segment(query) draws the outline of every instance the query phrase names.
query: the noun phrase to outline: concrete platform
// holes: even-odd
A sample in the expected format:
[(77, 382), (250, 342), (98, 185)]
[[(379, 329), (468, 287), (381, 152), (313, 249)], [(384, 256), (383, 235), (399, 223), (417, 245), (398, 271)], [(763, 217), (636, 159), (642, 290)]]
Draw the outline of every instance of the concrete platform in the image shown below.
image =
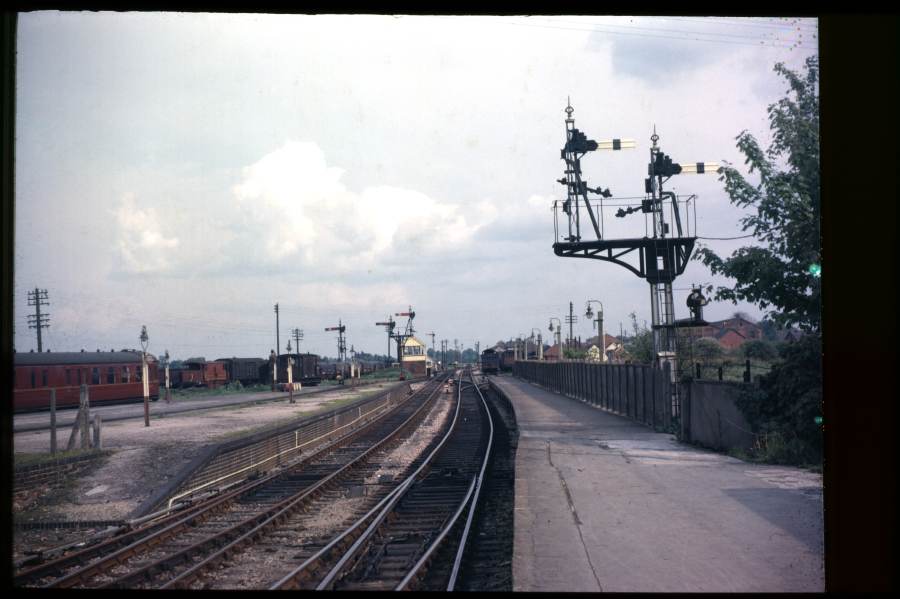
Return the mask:
[(508, 376), (494, 376), (490, 381), (510, 400), (516, 412), (520, 434), (516, 462), (513, 591), (726, 592), (824, 592), (824, 532), (821, 476), (801, 469), (752, 464), (677, 442), (673, 435), (657, 433), (634, 422)]

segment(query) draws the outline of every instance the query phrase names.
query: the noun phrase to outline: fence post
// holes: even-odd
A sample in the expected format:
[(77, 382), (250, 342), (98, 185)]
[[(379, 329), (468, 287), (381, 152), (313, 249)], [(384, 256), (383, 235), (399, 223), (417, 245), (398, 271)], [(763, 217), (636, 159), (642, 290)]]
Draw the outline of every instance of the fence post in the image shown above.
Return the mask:
[(724, 367), (720, 366), (718, 368), (718, 380), (721, 381), (723, 380), (723, 368)]
[(750, 368), (750, 359), (746, 359), (746, 365), (744, 374), (743, 378), (745, 383), (749, 383), (751, 381)]
[(603, 369), (601, 377), (602, 387), (602, 394), (603, 392), (602, 401), (603, 407), (607, 410), (609, 410), (609, 405), (610, 391), (609, 382), (612, 365), (607, 365)]
[(699, 379), (701, 378), (701, 366), (699, 362), (697, 362), (696, 364), (695, 362), (696, 374), (696, 378)]
[(98, 412), (94, 415), (93, 434), (93, 442), (94, 448), (98, 450), (102, 449), (101, 432), (101, 416)]
[(79, 412), (80, 425), (81, 443), (81, 449), (90, 449), (89, 420), (89, 393), (86, 385), (82, 387), (83, 391), (81, 398)]
[(51, 432), (50, 447), (51, 455), (55, 455), (57, 452), (57, 438), (56, 415), (56, 389), (50, 389), (50, 418)]
[(666, 418), (665, 422), (668, 429), (672, 422), (672, 416), (675, 408), (672, 393), (672, 362), (665, 362), (663, 365), (663, 374), (665, 374), (666, 380), (665, 384), (666, 394)]

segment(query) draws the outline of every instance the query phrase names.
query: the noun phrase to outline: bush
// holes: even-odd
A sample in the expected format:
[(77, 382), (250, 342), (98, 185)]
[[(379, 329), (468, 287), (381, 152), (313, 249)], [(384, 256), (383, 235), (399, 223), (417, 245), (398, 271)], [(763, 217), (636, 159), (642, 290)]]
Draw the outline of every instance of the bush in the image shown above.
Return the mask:
[(743, 390), (737, 401), (737, 405), (760, 438), (757, 449), (760, 458), (776, 463), (800, 465), (821, 464), (823, 443), (821, 426), (814, 419), (822, 414), (822, 387), (821, 338), (816, 335), (809, 335), (785, 347), (783, 353), (783, 362), (774, 365), (770, 373), (759, 376), (759, 386), (749, 386)]
[(706, 338), (702, 338), (697, 341), (695, 347), (695, 353), (698, 358), (702, 360), (704, 364), (709, 364), (714, 360), (723, 356), (725, 352), (722, 346), (715, 340)]
[(772, 343), (764, 340), (753, 340), (743, 343), (740, 347), (740, 354), (745, 358), (760, 360), (765, 361), (770, 361), (776, 359), (779, 355), (777, 350)]

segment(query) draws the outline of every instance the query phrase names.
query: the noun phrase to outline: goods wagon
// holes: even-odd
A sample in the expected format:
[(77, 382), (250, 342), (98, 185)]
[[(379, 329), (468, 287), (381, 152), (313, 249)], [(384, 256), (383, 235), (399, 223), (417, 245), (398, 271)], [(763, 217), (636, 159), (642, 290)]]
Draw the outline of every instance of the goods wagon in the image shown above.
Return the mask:
[(245, 386), (268, 382), (263, 367), (268, 368), (267, 360), (260, 358), (234, 358), (220, 358), (215, 361), (224, 364), (228, 382), (233, 382), (238, 381)]
[(278, 381), (282, 383), (287, 382), (288, 357), (293, 358), (292, 377), (292, 382), (298, 382), (305, 386), (313, 386), (318, 385), (321, 381), (321, 377), (319, 371), (319, 356), (310, 353), (300, 354), (295, 353), (293, 354), (283, 354), (278, 357)]
[(193, 358), (184, 361), (180, 368), (170, 369), (170, 384), (174, 387), (179, 388), (198, 387), (219, 388), (229, 381), (224, 363), (218, 361), (207, 362), (202, 358)]
[(499, 353), (499, 364), (500, 370), (505, 371), (512, 371), (512, 368), (515, 361), (515, 350), (511, 349), (506, 349)]

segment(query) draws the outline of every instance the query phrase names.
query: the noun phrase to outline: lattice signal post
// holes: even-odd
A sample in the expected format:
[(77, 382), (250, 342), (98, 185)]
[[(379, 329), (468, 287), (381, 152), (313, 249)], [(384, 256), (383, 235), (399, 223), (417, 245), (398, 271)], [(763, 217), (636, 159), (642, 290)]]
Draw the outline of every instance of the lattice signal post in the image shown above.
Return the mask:
[(393, 331), (396, 323), (389, 314), (388, 320), (381, 322), (375, 322), (376, 326), (384, 326), (388, 336), (388, 344), (387, 348), (388, 350), (387, 354), (390, 363), (390, 349), (391, 341), (393, 337)]
[(338, 331), (339, 334), (338, 339), (338, 357), (341, 363), (341, 371), (343, 377), (343, 366), (346, 359), (346, 347), (344, 335), (346, 329), (346, 325), (342, 325), (340, 318), (338, 327), (329, 327), (324, 329), (326, 332), (331, 331)]
[[(598, 259), (619, 264), (647, 281), (651, 288), (652, 327), (657, 365), (662, 368), (669, 363), (673, 383), (677, 372), (675, 360), (675, 327), (696, 325), (685, 321), (675, 322), (671, 282), (684, 272), (696, 240), (691, 224), (690, 211), (695, 195), (681, 201), (674, 193), (663, 190), (663, 183), (676, 174), (698, 174), (719, 172), (719, 165), (715, 163), (700, 163), (681, 165), (673, 162), (657, 145), (659, 138), (654, 128), (648, 173), (645, 183), (645, 198), (638, 204), (616, 211), (619, 218), (638, 211), (651, 217), (652, 225), (642, 238), (607, 239), (604, 235), (603, 218), (603, 200), (612, 196), (608, 189), (590, 188), (582, 179), (580, 160), (586, 153), (600, 149), (616, 150), (636, 147), (632, 140), (610, 140), (599, 142), (587, 139), (586, 135), (574, 127), (573, 109), (570, 104), (565, 108), (567, 141), (560, 155), (566, 163), (565, 178), (557, 180), (567, 187), (567, 199), (560, 204), (567, 221), (568, 235), (560, 241), (558, 217), (559, 202), (554, 202), (556, 237), (553, 249), (557, 256)], [(588, 214), (595, 240), (583, 240), (580, 219), (582, 208)], [(672, 410), (677, 415), (679, 411), (677, 385), (673, 385)], [(665, 219), (666, 202), (676, 229), (674, 235)], [(588, 198), (587, 191), (600, 196), (594, 206)], [(623, 259), (630, 254), (637, 254), (637, 263), (629, 263)]]
[(414, 334), (413, 321), (415, 314), (410, 305), (407, 312), (395, 313), (395, 316), (407, 316), (408, 318), (407, 322), (403, 330), (392, 334), (392, 338), (396, 341), (397, 345), (398, 364), (400, 372), (400, 376), (403, 377), (403, 369), (402, 365), (403, 347), (406, 340)]

